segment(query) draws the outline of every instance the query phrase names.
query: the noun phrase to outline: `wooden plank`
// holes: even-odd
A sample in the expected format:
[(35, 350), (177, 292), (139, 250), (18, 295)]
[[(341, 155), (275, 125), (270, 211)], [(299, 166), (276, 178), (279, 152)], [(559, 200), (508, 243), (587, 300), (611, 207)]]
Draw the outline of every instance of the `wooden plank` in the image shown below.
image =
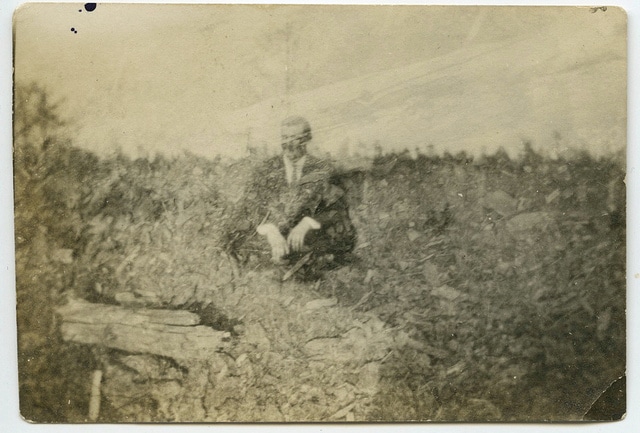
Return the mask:
[(65, 322), (61, 325), (63, 339), (67, 341), (85, 344), (94, 344), (135, 353), (148, 353), (170, 357), (177, 360), (194, 359), (204, 360), (210, 358), (213, 353), (229, 346), (229, 333), (217, 331), (205, 326), (183, 327), (168, 325), (142, 326), (144, 327), (119, 324), (100, 324)]
[(193, 326), (200, 323), (200, 319), (197, 314), (183, 310), (149, 309), (142, 308), (136, 309), (126, 308), (114, 305), (100, 304), (90, 303), (86, 301), (78, 299), (71, 299), (69, 303), (57, 309), (58, 313), (62, 315), (65, 320), (76, 322), (100, 324), (98, 323), (116, 323), (132, 325), (138, 325), (150, 323), (185, 326)]
[[(213, 353), (229, 347), (230, 343), (230, 336), (229, 332), (218, 331), (206, 326), (193, 324), (199, 322), (199, 317), (193, 313), (170, 310), (130, 310), (125, 308), (111, 305), (93, 304), (82, 301), (75, 300), (57, 310), (61, 314), (63, 321), (61, 328), (63, 340), (84, 344), (94, 344), (135, 353), (147, 353), (165, 356), (178, 360), (187, 360), (191, 359), (204, 360), (210, 358)], [(197, 316), (195, 322), (190, 315)], [(155, 323), (161, 321), (170, 323)], [(188, 316), (179, 313), (188, 313)]]

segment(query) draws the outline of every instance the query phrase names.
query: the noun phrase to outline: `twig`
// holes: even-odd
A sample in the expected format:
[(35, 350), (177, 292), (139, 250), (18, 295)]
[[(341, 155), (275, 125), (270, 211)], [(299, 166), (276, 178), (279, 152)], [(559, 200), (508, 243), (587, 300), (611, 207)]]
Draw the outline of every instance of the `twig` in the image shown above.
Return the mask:
[(89, 412), (88, 416), (90, 421), (95, 422), (98, 418), (100, 410), (100, 390), (102, 378), (102, 370), (94, 370), (92, 374), (92, 378), (91, 393), (89, 405)]
[(418, 259), (418, 263), (421, 263), (426, 261), (434, 257), (435, 255), (435, 253), (433, 253), (429, 255), (419, 260)]
[(395, 349), (391, 349), (379, 362), (380, 364), (384, 363), (395, 351)]
[(225, 252), (224, 254), (228, 260), (231, 268), (232, 274), (236, 280), (240, 278), (240, 273), (237, 261), (236, 260), (232, 255)]
[(282, 278), (282, 282), (286, 281), (309, 261), (311, 257), (312, 253), (311, 251), (304, 256), (288, 271), (285, 274)]
[(261, 225), (265, 223), (270, 214), (270, 210), (267, 210), (267, 212), (264, 217), (261, 221), (259, 225)]
[(356, 403), (355, 404), (355, 401), (346, 406), (339, 410), (329, 417), (330, 420), (338, 420), (347, 416), (348, 413), (354, 408)]
[(361, 299), (354, 305), (350, 308), (351, 311), (355, 310), (357, 308), (361, 305), (366, 302), (373, 293), (373, 290), (371, 290), (361, 297)]

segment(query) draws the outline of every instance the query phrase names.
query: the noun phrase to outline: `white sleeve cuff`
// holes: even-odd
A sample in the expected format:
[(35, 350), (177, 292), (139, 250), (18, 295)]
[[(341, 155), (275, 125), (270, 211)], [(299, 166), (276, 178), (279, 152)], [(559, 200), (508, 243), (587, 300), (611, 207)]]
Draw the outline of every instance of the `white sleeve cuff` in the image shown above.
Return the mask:
[(269, 232), (278, 231), (278, 230), (274, 224), (270, 223), (260, 224), (256, 229), (257, 233), (261, 235), (267, 235)]
[(321, 228), (321, 224), (317, 221), (310, 217), (304, 217), (301, 222), (303, 221), (311, 228), (309, 229), (317, 230)]

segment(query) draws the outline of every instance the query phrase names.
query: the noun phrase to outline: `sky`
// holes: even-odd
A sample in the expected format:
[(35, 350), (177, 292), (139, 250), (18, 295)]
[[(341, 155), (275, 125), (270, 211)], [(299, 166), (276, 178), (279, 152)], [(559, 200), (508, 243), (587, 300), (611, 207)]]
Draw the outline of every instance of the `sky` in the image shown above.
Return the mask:
[(585, 148), (597, 154), (624, 149), (626, 126), (626, 16), (617, 8), (594, 12), (588, 8), (521, 8), (389, 6), (144, 5), (102, 4), (89, 13), (80, 3), (24, 5), (15, 16), (15, 78), (18, 83), (39, 82), (61, 103), (63, 114), (73, 121), (72, 136), (75, 144), (105, 154), (118, 149), (135, 156), (181, 153), (184, 149), (201, 155), (243, 155), (249, 146), (273, 152), (277, 149), (280, 119), (296, 113), (308, 118), (315, 132), (315, 151), (336, 155), (371, 154), (376, 145), (389, 150), (414, 149), (471, 153), (492, 152), (501, 147), (515, 155), (526, 141), (555, 155), (572, 148)]

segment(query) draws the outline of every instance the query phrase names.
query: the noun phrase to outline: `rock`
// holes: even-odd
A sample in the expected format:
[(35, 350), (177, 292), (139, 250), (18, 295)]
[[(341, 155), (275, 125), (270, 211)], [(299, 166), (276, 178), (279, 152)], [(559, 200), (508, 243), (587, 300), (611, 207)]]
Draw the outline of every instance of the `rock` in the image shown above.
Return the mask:
[(517, 200), (502, 190), (498, 190), (487, 194), (486, 196), (481, 199), (482, 206), (488, 209), (491, 209), (502, 216), (509, 216), (515, 213), (517, 208)]
[(398, 265), (402, 271), (404, 271), (411, 266), (411, 262), (406, 261), (402, 260), (399, 260), (398, 263)]
[(447, 285), (444, 285), (439, 287), (435, 288), (431, 291), (432, 295), (452, 301), (458, 298), (463, 295), (461, 292)]
[(344, 383), (338, 387), (333, 390), (333, 394), (334, 398), (339, 404), (344, 405), (345, 403), (349, 403), (353, 401), (355, 395), (355, 391), (352, 384)]
[(364, 280), (364, 284), (369, 284), (372, 280), (378, 276), (378, 272), (377, 271), (372, 269), (368, 269)]
[(248, 357), (247, 353), (243, 353), (237, 357), (235, 362), (237, 366), (242, 366), (242, 365), (248, 358)]
[(52, 254), (52, 260), (63, 264), (69, 264), (73, 263), (73, 250), (71, 249), (55, 249)]
[(434, 285), (438, 284), (440, 276), (440, 273), (437, 266), (429, 261), (423, 264), (423, 274), (428, 282)]
[(548, 205), (549, 204), (556, 200), (560, 195), (560, 190), (558, 189), (556, 189), (545, 197), (545, 201)]
[(137, 300), (134, 294), (130, 292), (119, 292), (115, 294), (115, 301), (122, 305), (127, 305), (136, 304)]
[(482, 399), (471, 398), (467, 400), (465, 410), (469, 412), (469, 417), (463, 419), (473, 421), (491, 421), (500, 420), (502, 416), (500, 409), (488, 400)]
[(355, 402), (346, 406), (335, 413), (329, 417), (329, 420), (336, 421), (341, 419), (344, 418), (346, 419), (348, 415), (354, 408), (356, 404)]
[(359, 373), (358, 378), (357, 387), (360, 391), (370, 395), (372, 395), (376, 393), (378, 389), (380, 364), (377, 362), (371, 362), (364, 365)]
[(340, 338), (316, 338), (306, 343), (304, 347), (305, 352), (311, 357), (315, 358), (324, 359), (335, 362), (347, 362), (356, 355), (355, 354), (342, 345)]
[(245, 324), (245, 331), (244, 333), (245, 341), (250, 344), (255, 345), (258, 350), (264, 352), (269, 351), (271, 347), (271, 343), (268, 335), (266, 331), (260, 323), (254, 322), (256, 323), (249, 323)]
[(309, 369), (313, 371), (321, 372), (325, 371), (326, 367), (326, 363), (325, 362), (317, 361), (310, 361), (309, 364)]
[(135, 289), (134, 294), (135, 296), (140, 298), (140, 301), (144, 302), (146, 304), (152, 304), (157, 303), (159, 302), (159, 298), (157, 293), (152, 291), (136, 290)]
[(410, 241), (411, 242), (412, 242), (419, 238), (424, 234), (413, 229), (409, 229), (408, 231), (407, 229), (407, 235)]
[(119, 361), (128, 368), (136, 372), (139, 377), (143, 380), (147, 380), (151, 379), (156, 380), (182, 380), (184, 376), (182, 372), (166, 361), (166, 359), (160, 358), (150, 355), (124, 355), (119, 358)]
[(511, 232), (518, 232), (527, 231), (537, 227), (545, 226), (551, 222), (551, 215), (547, 212), (533, 212), (523, 213), (515, 216), (508, 221), (506, 225), (507, 230)]
[(460, 374), (466, 368), (466, 364), (464, 361), (460, 361), (454, 365), (450, 367), (446, 370), (446, 375), (449, 376), (454, 376)]
[(355, 248), (355, 251), (366, 248), (370, 246), (370, 242), (363, 242), (358, 244), (357, 244)]
[(514, 265), (512, 262), (505, 262), (500, 259), (496, 265), (495, 267), (495, 271), (500, 274), (505, 274), (509, 272), (509, 271), (513, 269)]
[(309, 310), (313, 310), (330, 307), (336, 305), (337, 303), (337, 298), (328, 298), (326, 299), (319, 299), (307, 302), (305, 305), (305, 309)]
[(362, 325), (366, 332), (369, 332), (375, 335), (379, 335), (379, 332), (383, 331), (385, 323), (377, 317), (373, 315), (371, 315), (366, 322)]
[(314, 358), (314, 360), (325, 360), (332, 363), (342, 363), (361, 364), (370, 361), (380, 360), (387, 354), (389, 345), (385, 338), (386, 334), (382, 333), (374, 334), (370, 334), (368, 339), (366, 331), (360, 328), (353, 328), (340, 337), (330, 337), (316, 338), (309, 341), (304, 345), (304, 350), (310, 358)]

